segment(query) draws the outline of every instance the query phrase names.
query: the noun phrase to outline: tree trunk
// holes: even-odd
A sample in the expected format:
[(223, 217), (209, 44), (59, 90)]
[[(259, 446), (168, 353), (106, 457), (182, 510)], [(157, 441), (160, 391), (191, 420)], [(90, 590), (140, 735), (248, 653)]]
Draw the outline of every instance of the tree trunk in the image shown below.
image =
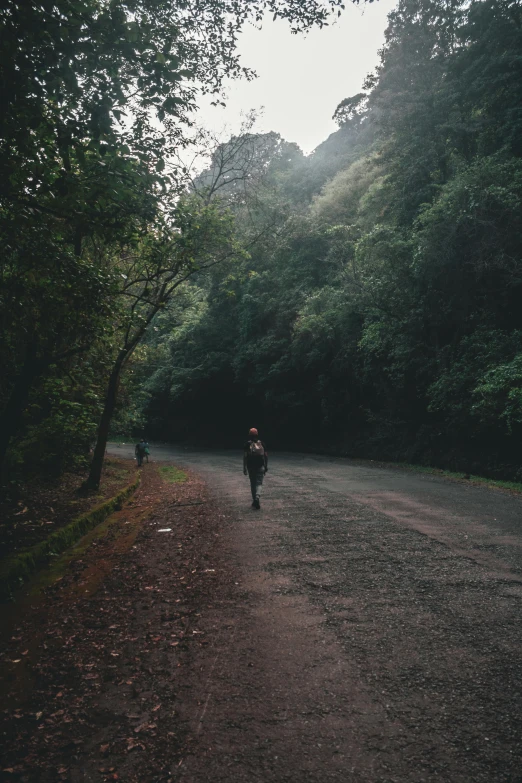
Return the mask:
[(24, 365), (17, 379), (6, 406), (0, 417), (0, 477), (4, 479), (5, 462), (11, 438), (18, 431), (31, 389), (35, 380), (41, 373), (46, 363), (36, 359), (36, 350), (33, 345), (28, 348)]
[(97, 434), (97, 440), (88, 478), (81, 487), (86, 492), (95, 491), (99, 488), (105, 453), (110, 427), (111, 420), (116, 406), (121, 371), (145, 333), (147, 327), (158, 310), (159, 305), (149, 315), (146, 322), (131, 339), (126, 340), (125, 347), (120, 350), (109, 378), (103, 411)]
[(116, 405), (121, 371), (128, 355), (127, 351), (122, 351), (119, 355), (109, 378), (103, 411), (97, 434), (97, 439), (95, 447), (89, 475), (82, 488), (88, 491), (94, 491), (99, 488), (105, 453), (109, 432), (111, 420)]

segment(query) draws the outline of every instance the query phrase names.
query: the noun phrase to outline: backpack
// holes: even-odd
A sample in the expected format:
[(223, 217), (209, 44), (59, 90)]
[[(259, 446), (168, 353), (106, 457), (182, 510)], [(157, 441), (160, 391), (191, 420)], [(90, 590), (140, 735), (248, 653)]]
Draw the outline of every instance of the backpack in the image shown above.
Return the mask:
[(264, 459), (265, 454), (265, 450), (262, 443), (259, 439), (258, 441), (251, 441), (249, 449), (249, 456), (256, 458)]

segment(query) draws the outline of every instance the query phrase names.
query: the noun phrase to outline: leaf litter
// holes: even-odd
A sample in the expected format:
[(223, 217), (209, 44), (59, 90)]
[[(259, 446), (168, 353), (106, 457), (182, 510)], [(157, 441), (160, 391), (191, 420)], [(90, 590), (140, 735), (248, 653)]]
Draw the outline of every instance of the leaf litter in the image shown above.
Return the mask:
[[(74, 779), (80, 769), (106, 780), (123, 779), (129, 783), (152, 779), (179, 764), (188, 738), (175, 710), (160, 711), (163, 703), (176, 704), (185, 668), (191, 663), (192, 645), (203, 647), (202, 633), (192, 626), (211, 584), (204, 577), (207, 552), (216, 541), (219, 516), (210, 516), (204, 485), (190, 474), (185, 484), (163, 484), (152, 465), (142, 473), (142, 483), (133, 508), (126, 506), (119, 525), (112, 526), (106, 537), (93, 542), (77, 561), (71, 562), (63, 578), (45, 591), (32, 609), (26, 607), (12, 634), (3, 634), (0, 652), (18, 665), (23, 659), (12, 655), (22, 647), (27, 677), (23, 683), (5, 678), (0, 682), (0, 692), (5, 708), (0, 715), (0, 729), (4, 737), (4, 772), (23, 783), (53, 783), (58, 778)], [(146, 525), (142, 504), (154, 497), (154, 515), (172, 523), (167, 532), (174, 532), (180, 545), (166, 551)], [(122, 546), (129, 521), (142, 524), (128, 546)], [(89, 590), (97, 566), (105, 564), (102, 581)], [(170, 510), (184, 503), (184, 513), (171, 516)], [(61, 704), (59, 710), (47, 710), (51, 703)]]

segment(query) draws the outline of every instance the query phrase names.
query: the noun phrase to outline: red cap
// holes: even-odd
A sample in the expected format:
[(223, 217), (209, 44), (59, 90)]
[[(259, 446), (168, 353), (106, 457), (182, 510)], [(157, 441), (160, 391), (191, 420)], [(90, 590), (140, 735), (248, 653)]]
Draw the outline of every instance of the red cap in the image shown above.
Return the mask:
[(249, 431), (249, 436), (256, 437), (258, 436), (258, 430), (255, 428), (251, 428)]

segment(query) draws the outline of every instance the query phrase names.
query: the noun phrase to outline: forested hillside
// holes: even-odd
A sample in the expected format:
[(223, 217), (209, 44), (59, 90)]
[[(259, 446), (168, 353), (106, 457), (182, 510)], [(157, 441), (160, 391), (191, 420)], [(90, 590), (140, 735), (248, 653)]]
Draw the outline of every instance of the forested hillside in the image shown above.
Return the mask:
[[(377, 70), (366, 78), (360, 93), (341, 102), (334, 114), (340, 128), (308, 157), (274, 134), (248, 137), (251, 148), (258, 146), (258, 175), (255, 189), (229, 184), (218, 197), (235, 215), (237, 237), (249, 253), (239, 261), (225, 262), (187, 284), (178, 300), (156, 317), (154, 329), (126, 374), (116, 429), (123, 433), (132, 425), (146, 428), (147, 436), (229, 445), (240, 443), (246, 427), (257, 425), (272, 445), (288, 448), (325, 449), (374, 458), (399, 459), (500, 476), (521, 477), (522, 396), (522, 8), (519, 2), (402, 0), (391, 16)], [(199, 180), (201, 185), (215, 173), (216, 161)]]
[(247, 427), (258, 426), (272, 447), (324, 449), (357, 456), (405, 460), (522, 479), (522, 5), (516, 0), (402, 0), (390, 17), (379, 65), (355, 94), (334, 108), (338, 129), (307, 158), (292, 141), (247, 125), (241, 135), (206, 147), (207, 167), (192, 180), (182, 151), (194, 143), (190, 115), (202, 90), (219, 98), (223, 78), (242, 74), (235, 47), (242, 24), (267, 10), (287, 18), (297, 31), (323, 22), (343, 4), (335, 0), (175, 3), (62, 0), (33, 4), (10, 1), (0, 12), (3, 115), (0, 128), (0, 201), (2, 361), (0, 439), (4, 481), (31, 470), (56, 472), (85, 463), (96, 443), (87, 488), (97, 488), (108, 432), (227, 446), (241, 444)]
[(344, 7), (340, 0), (233, 0), (183, 0), (167, 3), (150, 0), (7, 0), (0, 8), (0, 316), (2, 339), (0, 347), (0, 467), (3, 487), (32, 472), (56, 474), (85, 464), (96, 442), (86, 490), (98, 489), (109, 426), (117, 399), (121, 374), (158, 314), (168, 306), (188, 278), (225, 260), (242, 258), (230, 210), (216, 198), (200, 195), (192, 188), (183, 153), (196, 139), (192, 116), (201, 95), (209, 94), (221, 102), (223, 79), (250, 75), (239, 61), (236, 42), (244, 24), (261, 21), (265, 12), (286, 20), (294, 33), (324, 24)]

